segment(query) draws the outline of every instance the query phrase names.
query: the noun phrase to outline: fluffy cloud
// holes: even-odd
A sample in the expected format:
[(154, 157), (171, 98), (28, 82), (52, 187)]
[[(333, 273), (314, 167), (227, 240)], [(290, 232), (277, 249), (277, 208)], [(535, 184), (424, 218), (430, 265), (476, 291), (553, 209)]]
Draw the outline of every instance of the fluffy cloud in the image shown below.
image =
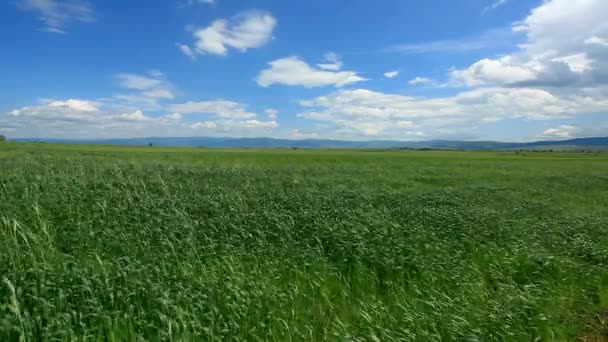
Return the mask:
[(569, 0), (547, 0), (531, 11), (527, 17), (513, 26), (514, 31), (525, 34), (526, 42), (520, 45), (518, 51), (498, 59), (483, 59), (464, 69), (452, 71), (452, 83), (470, 86), (485, 85), (503, 85), (525, 87), (592, 87), (608, 84), (608, 45), (603, 44), (608, 37), (608, 26), (605, 19), (608, 15), (608, 2), (604, 0), (588, 0), (573, 2)]
[(98, 110), (97, 106), (99, 106), (97, 102), (90, 101), (86, 101), (74, 99), (70, 99), (65, 101), (52, 101), (48, 103), (48, 107), (62, 107), (78, 111), (89, 112), (94, 112)]
[(254, 48), (258, 48), (266, 44), (272, 37), (272, 33), (277, 23), (276, 20), (270, 13), (257, 11), (243, 12), (230, 20), (222, 19), (215, 20), (210, 26), (193, 30), (193, 34), (195, 41), (193, 48), (183, 44), (178, 44), (180, 51), (192, 58), (194, 53), (205, 54), (226, 55), (230, 49), (234, 49), (244, 52), (249, 49)]
[(54, 33), (66, 33), (65, 27), (72, 22), (91, 22), (95, 21), (92, 8), (87, 1), (75, 0), (71, 1), (51, 0), (19, 0), (17, 3), (21, 9), (28, 11), (36, 12), (45, 26), (45, 30)]
[(172, 111), (184, 114), (209, 114), (220, 118), (243, 119), (256, 117), (256, 113), (247, 112), (245, 105), (235, 102), (223, 100), (217, 100), (215, 101), (189, 102), (172, 105), (168, 108)]
[(515, 65), (511, 65), (507, 62), (510, 58), (503, 58), (499, 60), (493, 60), (485, 58), (475, 63), (468, 68), (463, 70), (453, 70), (451, 76), (453, 81), (464, 84), (468, 86), (474, 86), (483, 85), (488, 83), (509, 84), (532, 80), (537, 77), (536, 73), (529, 68)]
[(70, 99), (68, 100), (41, 100), (39, 104), (25, 107), (11, 111), (6, 116), (0, 115), (0, 123), (23, 130), (38, 132), (39, 136), (56, 136), (64, 132), (68, 132), (72, 133), (87, 130), (103, 129), (108, 127), (127, 126), (134, 122), (150, 121), (155, 120), (144, 115), (142, 111), (138, 110), (130, 112), (125, 112), (105, 111), (100, 109), (101, 103), (96, 101), (76, 99)]
[(574, 133), (580, 129), (576, 126), (570, 125), (562, 125), (556, 128), (550, 128), (545, 130), (542, 135), (542, 138), (556, 139), (568, 139), (572, 138)]
[(350, 84), (367, 80), (359, 76), (356, 72), (350, 71), (334, 71), (318, 69), (312, 67), (304, 61), (297, 57), (293, 56), (276, 60), (269, 63), (269, 68), (262, 71), (257, 78), (257, 82), (260, 86), (267, 87), (274, 84), (280, 84), (294, 86), (303, 86), (308, 88), (324, 86), (330, 86), (341, 87)]
[[(35, 105), (23, 107), (6, 113), (0, 113), (0, 128), (6, 133), (19, 137), (72, 138), (80, 139), (161, 136), (193, 136), (197, 135), (220, 136), (268, 136), (280, 125), (271, 118), (267, 120), (256, 119), (256, 114), (244, 111), (245, 105), (223, 100), (203, 102), (192, 102), (170, 106), (183, 112), (175, 112), (162, 116), (151, 116), (138, 109), (130, 110), (122, 110), (112, 102), (103, 102), (80, 99), (56, 100), (44, 99)], [(200, 115), (205, 115), (207, 120), (201, 120)]]
[(473, 126), (505, 119), (545, 120), (570, 117), (587, 113), (595, 113), (608, 110), (608, 101), (586, 95), (575, 95), (565, 96), (540, 89), (528, 88), (506, 88), (488, 87), (463, 92), (451, 97), (437, 98), (418, 98), (395, 94), (389, 94), (363, 89), (343, 90), (309, 100), (300, 101), (301, 105), (312, 109), (298, 114), (299, 117), (332, 125), (334, 132), (351, 136), (367, 136), (399, 138), (408, 132), (417, 132), (410, 128), (425, 127), (425, 133), (440, 133), (444, 129), (468, 131)]
[(415, 77), (415, 78), (410, 80), (408, 83), (411, 85), (426, 84), (430, 84), (434, 83), (431, 79), (423, 77)]
[(398, 71), (388, 71), (390, 72), (386, 72), (385, 71), (384, 76), (388, 78), (393, 78), (399, 75), (400, 72)]

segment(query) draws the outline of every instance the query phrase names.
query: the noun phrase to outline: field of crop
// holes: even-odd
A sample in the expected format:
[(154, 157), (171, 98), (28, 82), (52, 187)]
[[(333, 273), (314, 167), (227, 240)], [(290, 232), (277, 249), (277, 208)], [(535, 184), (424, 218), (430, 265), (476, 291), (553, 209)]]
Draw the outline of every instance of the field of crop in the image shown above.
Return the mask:
[(0, 143), (0, 340), (109, 340), (220, 340), (479, 341), (572, 341), (580, 337), (605, 335), (608, 304), (608, 154), (408, 151), (398, 152), (362, 151), (220, 150)]

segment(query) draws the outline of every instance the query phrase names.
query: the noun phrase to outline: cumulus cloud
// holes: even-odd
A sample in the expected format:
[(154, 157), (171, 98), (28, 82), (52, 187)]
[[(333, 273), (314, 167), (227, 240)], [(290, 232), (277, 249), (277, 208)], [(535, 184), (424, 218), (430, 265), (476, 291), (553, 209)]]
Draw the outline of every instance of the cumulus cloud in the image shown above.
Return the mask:
[(256, 11), (248, 11), (240, 14), (229, 20), (225, 19), (220, 19), (216, 20), (206, 27), (202, 28), (194, 29), (192, 33), (195, 40), (193, 47), (182, 44), (178, 44), (178, 49), (190, 57), (194, 57), (194, 53), (204, 54), (227, 55), (230, 49), (235, 49), (241, 52), (245, 52), (249, 49), (262, 47), (270, 41), (274, 29), (277, 23), (276, 19), (268, 12)]
[(58, 33), (66, 33), (65, 27), (72, 22), (93, 22), (95, 19), (92, 8), (88, 1), (74, 0), (70, 1), (54, 0), (18, 0), (17, 4), (23, 10), (37, 13), (39, 20), (45, 25), (44, 29), (49, 32)]
[(62, 107), (67, 108), (78, 111), (89, 112), (94, 112), (98, 110), (98, 103), (93, 101), (86, 101), (74, 99), (70, 99), (65, 101), (54, 101), (48, 102), (48, 107)]
[(390, 72), (385, 72), (384, 75), (386, 78), (393, 78), (399, 75), (400, 72), (398, 71), (388, 71)]
[(517, 52), (497, 59), (483, 59), (464, 69), (451, 71), (452, 81), (456, 84), (471, 86), (486, 85), (501, 85), (527, 87), (570, 87), (574, 88), (599, 86), (608, 84), (608, 44), (603, 44), (608, 36), (608, 26), (605, 19), (608, 15), (608, 2), (601, 0), (589, 0), (573, 2), (568, 0), (547, 0), (533, 10), (525, 19), (514, 24), (513, 31), (524, 34), (526, 39)]
[[(232, 136), (269, 136), (279, 125), (276, 121), (270, 118), (266, 120), (257, 119), (255, 113), (246, 112), (243, 104), (222, 100), (203, 102), (192, 102), (170, 106), (180, 110), (164, 115), (149, 115), (140, 109), (122, 110), (112, 102), (104, 102), (81, 99), (73, 99), (61, 100), (45, 99), (36, 104), (16, 109), (6, 113), (0, 113), (0, 127), (6, 131), (17, 137), (72, 138), (80, 138), (84, 139), (159, 136), (191, 136), (195, 135), (224, 136), (228, 133)], [(201, 115), (206, 115), (205, 120), (201, 120)]]
[(415, 77), (415, 78), (410, 80), (408, 83), (411, 85), (427, 84), (431, 84), (434, 83), (433, 80), (430, 79), (425, 77)]
[[(508, 88), (488, 87), (463, 92), (450, 97), (436, 98), (420, 98), (377, 92), (365, 89), (342, 90), (312, 99), (300, 101), (300, 105), (311, 109), (297, 115), (300, 117), (332, 125), (335, 131), (354, 136), (370, 136), (400, 138), (404, 133), (403, 128), (425, 127), (424, 134), (439, 133), (441, 129), (460, 129), (467, 132), (473, 126), (505, 119), (544, 120), (571, 117), (587, 113), (595, 113), (608, 110), (608, 101), (581, 95), (564, 96), (540, 89), (528, 88)], [(408, 132), (423, 131), (407, 129)]]
[(257, 78), (257, 83), (264, 88), (274, 84), (280, 84), (294, 86), (303, 86), (308, 88), (326, 86), (332, 86), (339, 87), (367, 80), (359, 76), (356, 72), (350, 71), (333, 71), (314, 68), (304, 61), (297, 57), (293, 56), (285, 58), (278, 59), (269, 63), (269, 67), (261, 72)]
[[(41, 100), (39, 104), (16, 109), (8, 113), (11, 122), (20, 126), (31, 128), (37, 126), (44, 127), (49, 126), (53, 127), (58, 126), (82, 126), (97, 125), (102, 126), (113, 122), (132, 121), (142, 121), (148, 118), (139, 110), (131, 112), (120, 112), (104, 111), (100, 109), (101, 103), (96, 101), (77, 99), (70, 99), (68, 100)], [(5, 116), (4, 121), (8, 120)]]
[(543, 138), (560, 139), (568, 139), (573, 138), (573, 134), (579, 130), (579, 127), (571, 125), (562, 125), (556, 128), (549, 128), (544, 131), (541, 137)]
[(217, 123), (213, 121), (206, 121), (204, 122), (198, 122), (191, 125), (190, 127), (196, 129), (216, 129), (217, 127)]
[(510, 65), (509, 62), (510, 58), (506, 57), (499, 60), (483, 59), (475, 63), (468, 68), (463, 70), (453, 70), (451, 74), (452, 80), (459, 84), (461, 83), (468, 86), (475, 86), (495, 83), (502, 84), (510, 84), (518, 82), (534, 80), (537, 76), (536, 72), (524, 66)]

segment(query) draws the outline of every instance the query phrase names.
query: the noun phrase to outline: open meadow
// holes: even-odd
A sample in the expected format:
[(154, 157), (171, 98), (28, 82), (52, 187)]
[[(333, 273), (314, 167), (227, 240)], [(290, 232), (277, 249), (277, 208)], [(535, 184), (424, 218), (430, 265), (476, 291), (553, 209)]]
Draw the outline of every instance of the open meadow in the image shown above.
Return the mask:
[(598, 338), (607, 332), (608, 288), (608, 154), (427, 151), (316, 150), (269, 149), (265, 150), (98, 146), (0, 143), (0, 341), (36, 340), (171, 341), (217, 340), (482, 341), (572, 341), (585, 336)]

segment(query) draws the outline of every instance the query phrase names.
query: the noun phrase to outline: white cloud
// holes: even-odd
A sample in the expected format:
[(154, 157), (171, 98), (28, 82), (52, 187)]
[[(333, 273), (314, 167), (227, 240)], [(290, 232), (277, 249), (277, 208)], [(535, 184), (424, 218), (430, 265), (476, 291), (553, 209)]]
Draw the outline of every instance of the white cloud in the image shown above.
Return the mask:
[(395, 94), (387, 94), (364, 89), (342, 90), (309, 100), (300, 101), (301, 105), (311, 109), (298, 114), (299, 117), (332, 125), (334, 133), (347, 135), (352, 137), (369, 136), (388, 138), (400, 138), (404, 133), (399, 129), (419, 127), (425, 130), (406, 130), (410, 132), (423, 131), (427, 134), (441, 135), (441, 129), (459, 130), (465, 133), (476, 125), (508, 119), (543, 120), (563, 118), (590, 113), (600, 113), (608, 110), (608, 102), (605, 98), (579, 94), (564, 95), (533, 88), (504, 88), (491, 87), (466, 91), (453, 96), (440, 98), (418, 98)]
[(142, 95), (146, 97), (152, 98), (165, 99), (172, 99), (175, 97), (171, 91), (172, 90), (170, 90), (166, 88), (156, 88), (142, 92)]
[(413, 121), (406, 121), (402, 120), (400, 121), (396, 121), (395, 124), (397, 127), (402, 128), (410, 128), (417, 127), (414, 123)]
[(420, 131), (408, 131), (404, 132), (405, 135), (409, 135), (419, 137), (424, 137), (429, 135), (424, 132)]
[(175, 104), (170, 106), (169, 109), (175, 112), (179, 112), (183, 114), (209, 114), (220, 118), (241, 119), (252, 118), (256, 117), (256, 113), (247, 112), (245, 105), (235, 102), (223, 100), (217, 100), (213, 101), (193, 102), (188, 102), (180, 104)]
[(70, 99), (68, 100), (41, 100), (39, 105), (25, 107), (11, 111), (9, 114), (15, 122), (23, 124), (27, 126), (33, 125), (34, 126), (47, 122), (51, 122), (58, 125), (66, 124), (86, 126), (92, 124), (103, 124), (114, 121), (139, 121), (147, 119), (140, 110), (124, 113), (109, 112), (100, 110), (101, 103), (96, 101), (77, 99)]
[(50, 107), (65, 107), (74, 110), (78, 110), (86, 112), (93, 112), (98, 110), (96, 102), (90, 101), (86, 101), (74, 99), (70, 99), (65, 101), (53, 101), (47, 104)]
[(488, 84), (508, 84), (532, 80), (536, 78), (537, 74), (531, 69), (524, 66), (510, 65), (508, 62), (509, 58), (505, 58), (498, 60), (493, 60), (485, 58), (475, 63), (468, 68), (463, 70), (453, 70), (451, 73), (451, 80), (456, 84), (463, 84), (469, 86), (474, 86)]
[(569, 55), (561, 57), (554, 58), (550, 61), (560, 62), (565, 63), (572, 72), (581, 73), (592, 69), (591, 65), (592, 65), (593, 61), (589, 59), (585, 53), (579, 53), (577, 54)]
[(251, 119), (249, 120), (226, 120), (204, 121), (195, 123), (189, 126), (194, 129), (212, 131), (218, 133), (228, 133), (253, 131), (256, 132), (269, 132), (279, 127), (278, 123), (274, 121), (262, 121), (255, 119)]
[(608, 39), (602, 38), (595, 36), (593, 36), (586, 40), (585, 39), (585, 44), (589, 45), (593, 45), (608, 46)]
[(118, 95), (115, 98), (131, 105), (138, 106), (145, 106), (146, 108), (153, 109), (160, 107), (158, 100), (167, 99), (174, 99), (175, 97), (172, 89), (172, 85), (165, 79), (165, 75), (161, 71), (155, 70), (148, 71), (149, 76), (145, 76), (136, 74), (124, 73), (116, 75), (119, 85), (124, 88), (138, 91), (138, 94)]
[(119, 74), (116, 76), (119, 81), (120, 85), (126, 88), (132, 89), (143, 90), (150, 89), (154, 87), (159, 86), (162, 82), (161, 80), (157, 79), (134, 74)]
[(486, 84), (531, 87), (592, 87), (608, 84), (608, 44), (603, 44), (608, 36), (608, 26), (605, 19), (608, 15), (608, 2), (604, 0), (587, 0), (581, 1), (559, 0), (545, 0), (538, 7), (534, 8), (526, 18), (513, 26), (513, 31), (526, 35), (525, 43), (519, 45), (519, 49), (515, 53), (496, 59), (483, 59), (462, 70), (453, 70), (452, 75), (452, 82), (471, 86)]
[(262, 71), (257, 78), (257, 82), (260, 86), (267, 87), (274, 84), (283, 84), (283, 85), (311, 87), (330, 86), (341, 87), (350, 84), (367, 80), (359, 76), (356, 72), (348, 71), (332, 71), (316, 69), (312, 67), (304, 61), (297, 57), (293, 56), (276, 60), (269, 63), (269, 68)]
[(399, 75), (400, 72), (398, 71), (388, 71), (390, 72), (386, 72), (385, 71), (384, 76), (388, 78), (393, 78)]
[(415, 77), (415, 78), (410, 80), (408, 83), (411, 85), (426, 84), (430, 84), (434, 83), (431, 79), (423, 77)]
[(180, 115), (182, 114), (175, 112), (177, 113), (172, 113), (164, 116), (164, 119), (169, 120), (178, 120), (178, 121), (183, 119), (183, 115)]
[(275, 109), (265, 109), (265, 112), (267, 116), (270, 120), (277, 120), (279, 111)]
[(117, 115), (115, 118), (119, 120), (136, 121), (140, 121), (153, 120), (150, 118), (145, 116), (143, 112), (140, 110), (136, 110), (133, 112), (129, 113), (125, 113)]
[(196, 56), (194, 51), (187, 45), (179, 43), (176, 44), (176, 45), (181, 52), (188, 57), (192, 59), (196, 59)]
[(193, 30), (193, 35), (195, 39), (194, 48), (181, 44), (178, 46), (182, 52), (189, 56), (193, 55), (194, 52), (201, 54), (227, 55), (230, 48), (244, 52), (249, 49), (263, 47), (272, 37), (272, 33), (277, 23), (276, 19), (269, 13), (258, 11), (243, 12), (230, 20), (222, 19), (215, 20), (210, 26), (203, 28)]
[(579, 127), (571, 125), (562, 125), (558, 127), (546, 129), (543, 133), (541, 137), (544, 138), (548, 138), (555, 139), (553, 138), (562, 139), (568, 139), (573, 138), (573, 134), (579, 130)]
[(494, 10), (501, 6), (506, 5), (508, 2), (508, 0), (495, 0), (493, 3), (485, 7), (482, 13), (486, 13), (489, 11)]
[[(175, 112), (162, 116), (149, 116), (139, 109), (124, 111), (114, 106), (113, 102), (103, 102), (80, 99), (58, 100), (40, 100), (38, 104), (13, 110), (7, 113), (0, 113), (0, 127), (16, 137), (67, 138), (93, 139), (98, 138), (114, 138), (160, 136), (217, 136), (254, 137), (276, 135), (274, 131), (280, 126), (274, 119), (266, 120), (256, 119), (256, 114), (243, 111), (244, 105), (228, 101), (193, 102), (174, 106), (193, 111), (186, 117), (181, 113)], [(209, 114), (209, 119), (196, 122), (197, 114)]]
[(46, 31), (56, 33), (66, 33), (65, 27), (72, 22), (92, 22), (96, 20), (89, 2), (80, 0), (65, 1), (59, 0), (18, 0), (18, 6), (24, 10), (35, 12), (39, 15), (39, 19), (43, 22)]
[(192, 128), (198, 129), (202, 128), (209, 129), (216, 129), (217, 127), (217, 123), (215, 122), (207, 121), (205, 122), (198, 122), (191, 125)]
[(337, 71), (341, 69), (342, 65), (342, 64), (341, 60), (339, 56), (333, 52), (329, 52), (325, 54), (324, 59), (325, 63), (321, 63), (316, 65), (323, 70)]
[(261, 121), (254, 119), (250, 120), (246, 120), (241, 122), (245, 127), (252, 128), (274, 128), (278, 127), (278, 125), (275, 120), (274, 122), (273, 120), (269, 121)]
[(534, 56), (549, 52), (554, 52), (558, 54), (562, 52), (579, 50), (585, 41), (595, 36), (605, 37), (608, 32), (605, 19), (608, 14), (608, 2), (601, 0), (586, 0), (573, 2), (569, 0), (546, 0), (529, 14), (522, 22), (517, 24), (514, 29), (525, 33), (529, 40), (522, 48)]

